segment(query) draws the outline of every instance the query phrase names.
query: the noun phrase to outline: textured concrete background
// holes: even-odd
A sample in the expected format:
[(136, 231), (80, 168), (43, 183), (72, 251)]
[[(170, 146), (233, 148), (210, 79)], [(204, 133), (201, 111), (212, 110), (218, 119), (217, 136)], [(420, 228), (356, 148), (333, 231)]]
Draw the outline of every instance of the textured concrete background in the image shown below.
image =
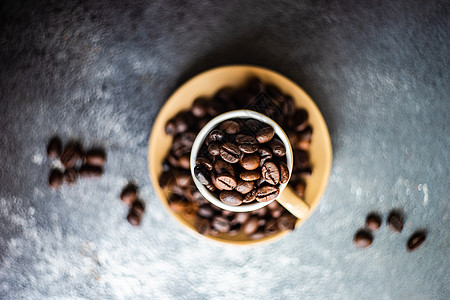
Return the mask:
[[(0, 2), (0, 299), (450, 299), (449, 181), (450, 175), (449, 1), (170, 1), (20, 1)], [(152, 190), (146, 167), (147, 142), (154, 118), (168, 96), (182, 83), (197, 73), (216, 66), (236, 63), (255, 64), (276, 70), (297, 82), (316, 101), (328, 124), (333, 144), (334, 162), (329, 185), (317, 210), (303, 226), (276, 243), (250, 248), (236, 248), (198, 239), (186, 233), (164, 209)], [(86, 181), (52, 192), (46, 184), (50, 164), (45, 155), (45, 144), (55, 132), (65, 140), (78, 139), (86, 146), (97, 145), (105, 147), (108, 155), (106, 174), (99, 180)], [(354, 232), (363, 225), (365, 215), (374, 209), (385, 216), (394, 207), (406, 212), (406, 225), (401, 235), (392, 235), (384, 225), (369, 249), (359, 250), (351, 243)], [(125, 220), (126, 208), (118, 199), (121, 188), (129, 179), (138, 183), (148, 208), (141, 228), (132, 228)], [(408, 236), (419, 227), (430, 231), (426, 242), (417, 252), (407, 253), (404, 248)]]

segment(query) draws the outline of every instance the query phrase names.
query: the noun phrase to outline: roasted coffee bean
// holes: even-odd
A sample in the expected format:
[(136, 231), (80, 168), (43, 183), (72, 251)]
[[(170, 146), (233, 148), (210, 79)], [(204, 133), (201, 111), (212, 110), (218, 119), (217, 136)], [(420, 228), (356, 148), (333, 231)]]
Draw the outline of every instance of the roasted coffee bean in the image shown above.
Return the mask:
[(58, 158), (61, 156), (62, 148), (62, 144), (61, 140), (57, 137), (53, 137), (49, 142), (47, 146), (47, 155), (48, 157), (53, 159)]
[(250, 214), (247, 212), (238, 212), (236, 213), (235, 214), (233, 220), (232, 219), (231, 224), (243, 224), (250, 218)]
[(226, 173), (225, 173), (215, 176), (215, 180), (213, 180), (213, 184), (220, 190), (232, 190), (236, 187), (237, 183), (235, 178), (231, 175)]
[(190, 149), (192, 146), (197, 134), (194, 132), (190, 131), (186, 131), (186, 132), (179, 134), (177, 134), (174, 138), (173, 143), (174, 145), (179, 144), (190, 150)]
[(243, 226), (243, 231), (246, 235), (250, 235), (256, 232), (258, 228), (258, 217), (254, 216), (255, 217), (251, 217)]
[(272, 151), (267, 148), (260, 148), (258, 152), (259, 152), (260, 156), (260, 166), (261, 166), (268, 160), (272, 159)]
[(263, 230), (259, 230), (248, 237), (252, 240), (259, 240), (265, 237), (265, 234)]
[(277, 201), (273, 201), (267, 205), (270, 214), (273, 218), (277, 218), (281, 216), (285, 210), (281, 205), (279, 205)]
[(73, 168), (69, 168), (71, 169), (66, 169), (63, 174), (63, 179), (64, 183), (71, 185), (75, 183), (78, 177), (78, 172)]
[(312, 175), (312, 171), (310, 167), (306, 167), (308, 168), (298, 170), (297, 168), (297, 175), (301, 178), (308, 178)]
[(221, 216), (216, 216), (212, 221), (212, 227), (218, 231), (222, 233), (225, 233), (229, 231), (230, 229), (230, 225), (229, 221), (225, 218)]
[(277, 86), (270, 84), (266, 84), (265, 89), (266, 94), (273, 100), (275, 100), (275, 104), (276, 103), (284, 102), (284, 98), (280, 90)]
[(255, 181), (254, 180), (256, 187), (260, 187), (261, 185), (265, 183), (265, 179), (261, 176), (260, 178)]
[(254, 119), (249, 119), (245, 121), (245, 125), (248, 130), (254, 134), (260, 130), (261, 128), (261, 123), (258, 121)]
[(217, 191), (216, 190), (216, 188), (213, 183), (210, 183), (206, 185), (206, 188), (211, 192)]
[(266, 182), (272, 185), (276, 185), (279, 184), (280, 180), (280, 173), (278, 168), (275, 163), (271, 161), (268, 161), (262, 166), (261, 170), (262, 176)]
[(134, 226), (136, 226), (140, 225), (141, 220), (141, 216), (137, 215), (131, 211), (130, 211), (127, 216), (127, 219), (130, 224)]
[(241, 228), (241, 224), (233, 224), (235, 225), (231, 225), (230, 230), (228, 233), (229, 236), (235, 236), (240, 233)]
[(303, 131), (308, 125), (308, 114), (306, 110), (302, 109), (299, 109), (295, 111), (295, 112), (293, 120), (295, 130), (299, 132)]
[(70, 142), (65, 148), (61, 156), (61, 161), (63, 164), (65, 168), (70, 168), (74, 167), (76, 163), (80, 160), (81, 160), (82, 153), (81, 148), (79, 144), (74, 142)]
[(253, 153), (257, 151), (259, 147), (258, 144), (257, 140), (253, 137), (249, 135), (238, 134), (236, 137), (236, 141), (240, 150), (245, 153)]
[(198, 118), (202, 118), (207, 114), (209, 103), (210, 102), (208, 99), (201, 97), (199, 98), (197, 98), (193, 103), (191, 111), (194, 116)]
[(182, 133), (188, 130), (192, 126), (194, 122), (194, 118), (192, 114), (189, 112), (184, 111), (184, 112), (179, 113), (174, 119), (176, 129), (177, 133)]
[(186, 154), (184, 155), (182, 155), (178, 160), (178, 166), (183, 169), (189, 170), (190, 168), (190, 155)]
[(221, 212), (222, 216), (227, 218), (228, 220), (232, 220), (234, 216), (234, 212), (227, 210), (222, 209)]
[(233, 135), (231, 134), (236, 134), (240, 131), (240, 127), (238, 123), (232, 120), (228, 120), (223, 122), (219, 125), (219, 129), (228, 134)]
[(51, 188), (56, 189), (60, 187), (62, 185), (63, 181), (63, 174), (60, 170), (56, 169), (52, 169), (49, 176), (49, 181), (48, 181)]
[(259, 78), (255, 77), (252, 77), (248, 82), (246, 86), (246, 89), (250, 92), (256, 95), (264, 91), (265, 86), (264, 85)]
[(360, 247), (361, 248), (365, 248), (371, 245), (373, 241), (373, 237), (371, 233), (369, 231), (362, 229), (361, 229), (356, 232), (356, 233), (353, 240), (356, 246)]
[(370, 213), (366, 218), (365, 227), (373, 231), (375, 231), (379, 229), (381, 225), (381, 218), (379, 214), (375, 213)]
[(407, 245), (407, 251), (409, 252), (413, 251), (417, 249), (425, 242), (426, 238), (426, 232), (424, 231), (416, 231), (416, 232), (412, 234), (408, 240)]
[(136, 201), (138, 197), (137, 194), (137, 187), (133, 184), (129, 184), (123, 189), (121, 193), (120, 198), (124, 203), (130, 206)]
[(213, 142), (209, 144), (208, 149), (208, 153), (213, 156), (216, 156), (220, 154), (220, 144), (218, 143)]
[(219, 197), (222, 202), (228, 205), (233, 206), (237, 206), (241, 204), (243, 200), (243, 196), (239, 193), (235, 191), (222, 191)]
[(198, 166), (194, 168), (194, 174), (201, 184), (206, 185), (212, 184), (211, 183), (211, 181), (210, 174), (201, 167)]
[(106, 154), (104, 150), (100, 149), (91, 149), (86, 153), (85, 160), (86, 164), (103, 167), (105, 165), (106, 159)]
[(295, 150), (294, 153), (294, 162), (295, 168), (300, 169), (305, 169), (309, 167), (309, 158), (307, 152), (300, 150)]
[(251, 189), (253, 190), (246, 194), (245, 195), (243, 201), (243, 203), (249, 203), (256, 200), (257, 190), (255, 187), (254, 189)]
[(210, 202), (205, 198), (204, 197), (195, 187), (192, 187), (188, 190), (190, 191), (189, 194), (192, 200), (191, 201), (198, 205), (202, 205)]
[(392, 231), (398, 233), (399, 233), (402, 231), (404, 224), (404, 220), (403, 216), (399, 211), (395, 210), (394, 209), (389, 215), (387, 219), (387, 223)]
[(197, 121), (197, 122), (196, 126), (197, 130), (201, 130), (211, 119), (210, 117), (205, 117), (201, 119)]
[(240, 178), (245, 181), (253, 181), (258, 180), (261, 176), (261, 172), (260, 172), (257, 170), (253, 170), (251, 171), (245, 171), (239, 174)]
[(197, 218), (194, 226), (195, 228), (200, 234), (204, 235), (208, 235), (211, 229), (211, 225), (209, 220), (201, 218)]
[(266, 236), (270, 236), (275, 234), (279, 232), (280, 231), (278, 227), (277, 221), (274, 219), (269, 219), (265, 225), (264, 229), (264, 233)]
[(280, 184), (284, 184), (288, 182), (289, 178), (289, 170), (287, 166), (284, 162), (280, 162), (279, 164), (280, 178)]
[(284, 214), (277, 219), (277, 224), (279, 229), (282, 230), (293, 230), (295, 227), (297, 219), (292, 215), (289, 213), (285, 213), (287, 214)]
[(145, 208), (144, 204), (141, 200), (137, 199), (133, 202), (133, 203), (130, 211), (139, 216), (142, 216), (144, 212)]
[(254, 187), (254, 182), (245, 181), (241, 180), (239, 180), (235, 189), (236, 189), (236, 191), (244, 195), (250, 192)]
[(260, 208), (251, 212), (251, 214), (256, 215), (262, 218), (263, 217), (267, 214), (268, 210), (268, 208), (267, 207), (263, 207), (261, 208)]
[(214, 211), (209, 204), (205, 204), (198, 207), (197, 214), (202, 217), (207, 218), (212, 218), (214, 215), (215, 214)]
[(165, 130), (166, 134), (174, 136), (177, 132), (174, 119), (172, 119), (168, 121), (165, 126)]
[(214, 169), (218, 175), (219, 174), (228, 173), (234, 177), (235, 175), (235, 171), (232, 165), (220, 159), (214, 163)]
[(279, 193), (279, 188), (275, 186), (272, 186), (268, 185), (270, 186), (265, 186), (261, 187), (257, 190), (256, 199), (259, 202), (265, 202), (274, 200), (278, 195)]
[(285, 100), (283, 106), (283, 113), (285, 116), (292, 117), (295, 113), (295, 102), (292, 97), (288, 96), (285, 96), (284, 98)]
[(167, 185), (172, 176), (173, 175), (171, 171), (166, 171), (162, 172), (159, 178), (159, 183), (160, 187), (164, 189)]
[(193, 183), (192, 180), (191, 174), (189, 173), (179, 172), (181, 173), (176, 173), (174, 177), (177, 185), (181, 187), (185, 187), (192, 184)]
[(256, 140), (261, 144), (269, 142), (273, 138), (275, 133), (273, 128), (270, 126), (268, 126), (263, 128), (256, 133)]
[(273, 139), (269, 144), (271, 148), (272, 152), (275, 156), (281, 157), (285, 156), (286, 152), (286, 149), (284, 145), (281, 141), (277, 139)]
[(102, 167), (98, 166), (88, 165), (89, 164), (85, 164), (81, 166), (79, 170), (79, 175), (84, 178), (88, 178), (99, 177), (103, 174), (103, 170)]
[(241, 166), (245, 169), (248, 170), (254, 170), (259, 167), (260, 161), (260, 157), (258, 154), (254, 153), (252, 154), (250, 154), (244, 155), (240, 161)]
[(220, 130), (217, 129), (213, 130), (208, 134), (208, 135), (205, 140), (205, 142), (208, 146), (211, 142), (219, 142), (223, 141), (224, 137), (224, 133)]
[(234, 144), (228, 142), (228, 143), (223, 144), (220, 149), (220, 154), (221, 158), (227, 162), (231, 163), (235, 163), (239, 161), (241, 154), (241, 152), (238, 147)]
[(202, 166), (203, 167), (207, 170), (211, 171), (213, 169), (213, 165), (211, 161), (208, 158), (204, 157), (197, 157), (196, 161), (196, 165), (198, 166)]

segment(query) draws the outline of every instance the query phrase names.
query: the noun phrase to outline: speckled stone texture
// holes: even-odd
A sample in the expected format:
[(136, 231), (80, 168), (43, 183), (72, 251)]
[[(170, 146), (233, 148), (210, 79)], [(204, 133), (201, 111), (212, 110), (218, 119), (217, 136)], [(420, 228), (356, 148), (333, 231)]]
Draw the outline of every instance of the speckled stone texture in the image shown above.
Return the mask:
[[(136, 1), (1, 1), (0, 12), (0, 299), (439, 299), (450, 299), (450, 204), (450, 126), (449, 1), (137, 1)], [(170, 94), (187, 79), (212, 67), (236, 63), (258, 65), (273, 69), (294, 80), (310, 94), (321, 110), (329, 127), (334, 153), (333, 167), (328, 187), (317, 210), (304, 225), (282, 239), (271, 244), (247, 248), (219, 245), (188, 234), (164, 209), (153, 191), (147, 172), (147, 143), (154, 118)], [(100, 179), (80, 182), (51, 192), (46, 183), (51, 163), (45, 156), (45, 145), (54, 133), (64, 140), (77, 139), (87, 146), (105, 146), (108, 156), (105, 176)], [(353, 233), (361, 227), (368, 212), (377, 210), (385, 219), (391, 208), (399, 208), (407, 214), (405, 228), (400, 235), (391, 234), (384, 222), (369, 249), (359, 250), (352, 243)], [(141, 228), (132, 228), (125, 219), (127, 209), (118, 198), (121, 188), (130, 180), (136, 182), (147, 208)], [(425, 244), (415, 252), (406, 253), (406, 240), (415, 229), (429, 230)]]

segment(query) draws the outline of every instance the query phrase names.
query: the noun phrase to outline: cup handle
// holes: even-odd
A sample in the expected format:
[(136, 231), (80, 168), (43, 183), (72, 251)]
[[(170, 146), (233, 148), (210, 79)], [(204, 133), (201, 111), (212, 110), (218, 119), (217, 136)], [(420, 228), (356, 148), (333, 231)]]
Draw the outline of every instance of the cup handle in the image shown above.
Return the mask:
[(302, 219), (308, 216), (310, 210), (310, 206), (303, 200), (296, 195), (290, 186), (286, 186), (281, 195), (275, 200), (285, 208), (291, 213), (298, 218)]

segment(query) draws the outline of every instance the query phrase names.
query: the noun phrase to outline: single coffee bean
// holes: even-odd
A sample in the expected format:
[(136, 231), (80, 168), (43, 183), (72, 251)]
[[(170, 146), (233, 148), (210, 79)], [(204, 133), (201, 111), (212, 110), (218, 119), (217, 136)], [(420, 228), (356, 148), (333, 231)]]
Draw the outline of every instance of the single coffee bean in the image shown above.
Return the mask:
[(375, 213), (370, 213), (366, 218), (366, 222), (365, 224), (367, 228), (373, 231), (375, 231), (379, 229), (381, 225), (381, 218), (379, 214)]
[(79, 174), (81, 177), (88, 178), (99, 177), (103, 174), (103, 170), (102, 167), (89, 165), (87, 164), (85, 164), (81, 166), (79, 170)]
[(238, 146), (241, 151), (245, 153), (253, 153), (257, 151), (259, 147), (258, 144), (257, 140), (253, 137), (249, 135), (238, 134), (236, 137), (236, 143), (238, 143)]
[(264, 233), (266, 236), (270, 236), (275, 234), (279, 232), (280, 231), (278, 227), (277, 221), (274, 219), (269, 219), (265, 225), (264, 229)]
[(261, 170), (262, 174), (262, 176), (266, 182), (272, 185), (277, 185), (280, 181), (280, 173), (278, 168), (274, 162), (268, 161), (263, 165)]
[(256, 77), (252, 77), (248, 82), (246, 86), (246, 89), (250, 92), (256, 95), (264, 91), (265, 86), (264, 85), (260, 80), (260, 79)]
[(302, 109), (299, 109), (295, 112), (294, 117), (294, 127), (296, 131), (300, 132), (304, 130), (308, 125), (308, 114), (306, 110)]
[(165, 126), (165, 131), (167, 135), (172, 135), (172, 136), (176, 134), (177, 133), (174, 119), (172, 119), (168, 121)]
[(200, 218), (196, 218), (196, 221), (194, 226), (197, 231), (201, 234), (204, 235), (208, 235), (211, 229), (211, 224), (209, 220), (208, 219)]
[(214, 215), (215, 214), (214, 211), (209, 204), (206, 204), (199, 206), (197, 212), (198, 215), (204, 218), (212, 218)]
[(219, 125), (219, 129), (226, 133), (231, 135), (234, 134), (238, 133), (240, 131), (240, 127), (238, 123), (232, 120), (228, 120), (223, 122)]
[(215, 175), (215, 179), (213, 182), (216, 187), (220, 190), (232, 190), (236, 187), (237, 183), (235, 178), (232, 175), (224, 173), (216, 176)]
[(89, 150), (86, 154), (85, 160), (86, 164), (103, 167), (105, 165), (106, 159), (106, 155), (104, 151), (100, 149), (91, 149), (93, 150)]
[(235, 163), (238, 162), (240, 158), (241, 152), (238, 147), (234, 144), (228, 142), (228, 143), (223, 144), (220, 149), (220, 155), (224, 161), (231, 163)]
[(259, 152), (260, 156), (260, 166), (261, 166), (268, 160), (272, 159), (272, 151), (267, 148), (260, 148), (258, 152)]
[(239, 193), (235, 191), (222, 191), (219, 197), (222, 202), (228, 205), (235, 206), (237, 206), (241, 204), (243, 200), (243, 196)]
[(392, 231), (398, 233), (399, 233), (402, 231), (404, 224), (404, 219), (402, 214), (398, 211), (392, 211), (389, 215), (387, 219), (387, 223)]
[(205, 140), (205, 142), (208, 146), (211, 142), (219, 142), (223, 141), (224, 137), (224, 133), (220, 130), (217, 129), (213, 130), (208, 134), (208, 135)]
[(252, 202), (256, 200), (257, 190), (255, 187), (254, 189), (251, 189), (253, 190), (246, 194), (245, 195), (243, 201), (243, 203), (248, 203)]
[(230, 226), (229, 221), (225, 218), (221, 216), (216, 216), (212, 221), (212, 227), (216, 229), (218, 231), (222, 233), (226, 233), (230, 230)]
[(53, 137), (49, 142), (47, 146), (47, 154), (49, 158), (55, 159), (59, 157), (60, 157), (62, 150), (62, 144), (61, 140), (57, 137)]
[(215, 142), (213, 142), (209, 144), (208, 149), (208, 153), (213, 156), (216, 156), (220, 154), (220, 144)]
[(219, 174), (228, 173), (234, 177), (235, 175), (235, 171), (232, 165), (220, 159), (218, 159), (214, 164), (214, 169), (218, 175)]
[(260, 172), (256, 170), (251, 170), (253, 171), (245, 171), (241, 173), (239, 175), (242, 180), (247, 181), (254, 181), (260, 178), (261, 177), (261, 173)]
[(256, 187), (259, 187), (266, 182), (264, 178), (261, 176), (260, 178), (255, 181), (254, 180)]
[(193, 123), (193, 117), (191, 113), (185, 111), (180, 113), (175, 117), (175, 119), (174, 120), (177, 133), (182, 133), (188, 130), (191, 126)]
[(294, 153), (294, 162), (295, 168), (300, 169), (305, 169), (309, 167), (309, 160), (308, 153), (304, 151), (300, 150), (295, 150)]
[(171, 171), (163, 171), (160, 176), (159, 179), (159, 183), (160, 187), (164, 189), (166, 187), (173, 175)]
[(56, 189), (60, 187), (62, 185), (63, 181), (63, 174), (60, 170), (56, 169), (52, 169), (49, 176), (49, 184), (52, 189)]
[(64, 183), (71, 185), (75, 183), (78, 177), (78, 172), (73, 168), (69, 168), (71, 169), (66, 169), (63, 174), (63, 179)]
[(286, 230), (293, 230), (295, 227), (297, 219), (291, 214), (289, 213), (285, 213), (277, 219), (277, 224), (279, 229), (283, 231)]
[(256, 232), (258, 228), (258, 217), (254, 216), (255, 217), (251, 217), (243, 226), (243, 231), (246, 235), (250, 235)]
[(211, 161), (208, 158), (204, 157), (197, 157), (196, 161), (196, 165), (198, 166), (202, 166), (203, 167), (207, 170), (211, 171), (213, 169), (213, 165)]
[(305, 187), (305, 183), (303, 182), (298, 182), (295, 186), (295, 192), (298, 197), (303, 199), (304, 197)]
[(244, 195), (250, 192), (254, 187), (254, 182), (245, 181), (241, 180), (239, 180), (235, 189), (236, 189), (236, 191)]
[(245, 126), (249, 131), (254, 133), (258, 132), (261, 128), (261, 123), (258, 121), (254, 119), (249, 119), (245, 121)]
[(206, 185), (204, 186), (211, 184), (210, 173), (209, 173), (201, 167), (197, 166), (194, 169), (194, 174), (201, 184)]
[(259, 230), (248, 237), (252, 240), (259, 240), (265, 237), (266, 236), (263, 230), (261, 230), (263, 229)]
[(120, 197), (120, 198), (122, 201), (123, 202), (129, 206), (131, 206), (137, 199), (138, 198), (137, 193), (137, 189), (136, 185), (132, 184), (128, 184), (122, 191)]
[(256, 200), (259, 202), (265, 202), (273, 200), (278, 196), (279, 192), (279, 188), (274, 186), (263, 186), (265, 187), (260, 187), (257, 191)]
[(252, 154), (244, 155), (240, 161), (241, 166), (245, 169), (248, 170), (254, 170), (259, 167), (260, 161), (260, 157), (258, 154), (254, 153)]
[(206, 188), (211, 192), (217, 191), (216, 190), (216, 188), (214, 184), (212, 183), (210, 183), (206, 185)]
[(283, 113), (284, 115), (289, 117), (290, 119), (295, 113), (295, 102), (291, 96), (285, 96), (285, 101), (283, 107)]
[(297, 175), (301, 178), (309, 178), (312, 174), (312, 169), (309, 167), (308, 167), (304, 169), (297, 169)]
[(268, 126), (263, 128), (256, 133), (256, 140), (261, 144), (269, 142), (274, 136), (274, 129), (270, 126)]
[(199, 98), (198, 98), (194, 101), (192, 106), (191, 111), (194, 116), (198, 118), (203, 118), (207, 113), (209, 100), (205, 98), (201, 97)]
[(236, 213), (235, 214), (233, 220), (232, 219), (231, 224), (243, 224), (250, 218), (250, 214), (247, 212), (238, 212)]
[(141, 216), (140, 215), (136, 215), (134, 212), (130, 211), (127, 216), (127, 219), (130, 224), (134, 226), (136, 226), (140, 225), (141, 220)]
[(234, 212), (228, 210), (222, 209), (221, 210), (221, 215), (229, 220), (232, 220), (234, 216)]
[(373, 241), (373, 237), (371, 233), (369, 231), (362, 229), (360, 229), (355, 233), (353, 241), (354, 241), (355, 245), (361, 248), (365, 248), (371, 245)]
[(426, 232), (424, 231), (416, 231), (416, 232), (412, 234), (407, 243), (407, 251), (409, 252), (413, 251), (417, 249), (425, 242), (426, 238)]
[(280, 178), (280, 184), (284, 184), (288, 182), (289, 178), (289, 170), (287, 166), (284, 162), (280, 162), (279, 164)]
[(285, 156), (286, 152), (286, 149), (284, 145), (281, 141), (277, 139), (274, 139), (269, 143), (272, 150), (272, 153), (276, 156), (281, 157)]
[(78, 143), (72, 142), (67, 145), (63, 152), (61, 156), (61, 161), (63, 164), (65, 168), (70, 168), (74, 167), (78, 160), (82, 159), (81, 158), (82, 153), (81, 148)]
[(251, 214), (259, 216), (261, 218), (262, 218), (267, 214), (268, 210), (268, 208), (267, 207), (263, 207), (261, 208), (260, 208), (251, 212)]
[(187, 172), (178, 172), (180, 173), (176, 173), (174, 177), (177, 185), (180, 187), (185, 187), (190, 185), (193, 183), (192, 180), (191, 174)]
[(139, 216), (142, 216), (144, 212), (145, 208), (144, 204), (141, 200), (137, 199), (133, 202), (133, 203), (131, 207), (131, 212)]

